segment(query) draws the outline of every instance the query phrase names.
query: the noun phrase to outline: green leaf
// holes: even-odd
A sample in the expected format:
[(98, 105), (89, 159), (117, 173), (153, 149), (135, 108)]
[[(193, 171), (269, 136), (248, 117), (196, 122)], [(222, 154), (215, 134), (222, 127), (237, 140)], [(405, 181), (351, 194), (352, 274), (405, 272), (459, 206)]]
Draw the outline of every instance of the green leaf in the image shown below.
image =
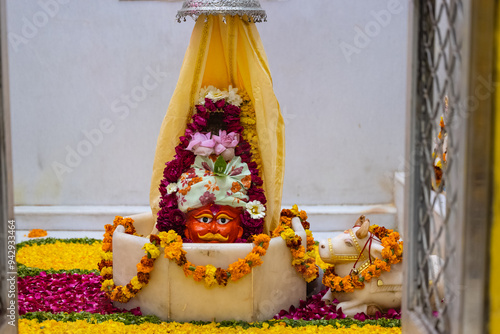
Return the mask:
[(64, 322), (73, 322), (79, 320), (84, 320), (90, 323), (102, 323), (110, 320), (123, 323), (126, 325), (138, 325), (144, 323), (150, 323), (159, 324), (162, 322), (157, 316), (136, 316), (131, 313), (119, 313), (102, 315), (104, 314), (95, 314), (86, 312), (74, 313), (60, 313), (38, 312), (30, 312), (20, 316), (22, 319), (35, 320), (42, 322), (48, 320), (52, 320)]
[(43, 269), (28, 267), (21, 263), (17, 263), (17, 268), (18, 278), (22, 278), (26, 276), (37, 276), (42, 272), (46, 272), (46, 274), (56, 274), (60, 273), (75, 274), (79, 274), (84, 275), (92, 273), (99, 275), (101, 271), (97, 270), (93, 270), (73, 269), (63, 269), (59, 270), (49, 269)]
[(227, 164), (225, 160), (222, 156), (218, 156), (217, 160), (215, 161), (214, 168), (214, 173), (219, 176), (226, 176), (225, 172), (227, 165)]
[[(348, 328), (355, 324), (359, 327), (362, 327), (369, 324), (386, 328), (401, 327), (401, 321), (396, 319), (388, 319), (382, 318), (375, 320), (369, 320), (361, 321), (348, 318), (343, 319), (321, 320), (306, 321), (308, 320), (296, 320), (288, 319), (272, 320), (248, 323), (243, 321), (222, 321), (216, 325), (220, 328), (226, 327), (235, 328), (239, 327), (243, 329), (254, 328), (262, 328), (265, 322), (271, 327), (278, 323), (283, 323), (288, 327), (323, 326), (327, 326), (331, 325), (334, 328)], [(20, 316), (23, 319), (36, 320), (40, 323), (47, 320), (52, 320), (64, 322), (73, 322), (79, 320), (84, 320), (90, 323), (102, 323), (110, 320), (123, 323), (126, 325), (138, 325), (144, 323), (148, 323), (159, 324), (163, 322), (157, 316), (136, 316), (131, 313), (120, 313), (101, 315), (103, 314), (94, 314), (86, 312), (76, 313), (60, 313), (38, 312), (30, 312)], [(190, 324), (201, 326), (211, 324), (211, 322), (203, 321), (191, 321)]]

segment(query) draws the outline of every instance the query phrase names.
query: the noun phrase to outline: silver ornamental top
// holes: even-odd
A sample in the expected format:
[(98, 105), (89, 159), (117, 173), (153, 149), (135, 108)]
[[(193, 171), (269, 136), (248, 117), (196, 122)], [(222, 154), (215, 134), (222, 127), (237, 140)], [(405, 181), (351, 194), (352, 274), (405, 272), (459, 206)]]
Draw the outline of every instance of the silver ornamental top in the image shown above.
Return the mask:
[(178, 11), (177, 20), (180, 23), (182, 18), (186, 22), (186, 16), (191, 16), (196, 21), (200, 15), (216, 15), (221, 14), (225, 16), (229, 15), (233, 16), (237, 15), (241, 17), (245, 15), (247, 16), (249, 21), (260, 22), (267, 21), (267, 16), (264, 10), (262, 9), (258, 0), (185, 0), (183, 4), (182, 9)]

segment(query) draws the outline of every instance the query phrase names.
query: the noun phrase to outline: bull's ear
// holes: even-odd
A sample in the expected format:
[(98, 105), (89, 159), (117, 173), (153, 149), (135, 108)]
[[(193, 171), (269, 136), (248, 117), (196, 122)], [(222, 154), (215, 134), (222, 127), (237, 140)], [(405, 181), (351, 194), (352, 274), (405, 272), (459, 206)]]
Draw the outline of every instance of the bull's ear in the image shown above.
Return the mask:
[(356, 237), (359, 239), (363, 239), (368, 235), (370, 224), (370, 222), (367, 218), (362, 224), (360, 228), (356, 231)]

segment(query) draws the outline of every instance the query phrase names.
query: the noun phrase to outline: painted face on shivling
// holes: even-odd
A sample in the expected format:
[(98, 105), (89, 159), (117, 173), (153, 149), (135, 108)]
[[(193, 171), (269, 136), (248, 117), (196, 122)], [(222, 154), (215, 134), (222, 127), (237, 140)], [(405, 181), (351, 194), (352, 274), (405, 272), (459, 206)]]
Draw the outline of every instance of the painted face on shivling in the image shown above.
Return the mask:
[(199, 208), (187, 212), (187, 216), (185, 233), (186, 237), (192, 240), (196, 243), (232, 243), (236, 240), (241, 237), (243, 233), (243, 229), (240, 225), (241, 221), (240, 215), (243, 209), (229, 206), (225, 206), (213, 204), (209, 204)]

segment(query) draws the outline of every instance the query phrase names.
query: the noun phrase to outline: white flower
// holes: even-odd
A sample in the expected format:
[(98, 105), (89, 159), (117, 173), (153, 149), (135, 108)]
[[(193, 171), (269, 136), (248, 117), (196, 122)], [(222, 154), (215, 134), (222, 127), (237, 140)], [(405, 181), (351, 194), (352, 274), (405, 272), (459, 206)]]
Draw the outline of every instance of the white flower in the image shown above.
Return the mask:
[(167, 193), (170, 194), (171, 194), (177, 191), (178, 189), (177, 184), (175, 183), (171, 183), (165, 188), (167, 189)]
[(234, 88), (230, 85), (229, 87), (228, 94), (227, 102), (230, 104), (237, 106), (240, 106), (242, 102), (242, 98), (241, 97), (237, 92), (238, 92), (238, 88)]
[(266, 214), (265, 211), (266, 209), (264, 205), (260, 202), (256, 200), (253, 201), (246, 204), (246, 208), (249, 213), (251, 217), (251, 218), (256, 219), (264, 218)]
[(197, 104), (200, 105), (204, 105), (205, 103), (205, 98), (210, 88), (210, 87), (214, 87), (212, 86), (208, 87), (204, 87), (200, 89), (198, 100)]
[(213, 88), (215, 89), (210, 90), (206, 96), (206, 98), (208, 98), (212, 100), (214, 102), (224, 99), (228, 96), (228, 93), (226, 91), (222, 91), (214, 87)]

